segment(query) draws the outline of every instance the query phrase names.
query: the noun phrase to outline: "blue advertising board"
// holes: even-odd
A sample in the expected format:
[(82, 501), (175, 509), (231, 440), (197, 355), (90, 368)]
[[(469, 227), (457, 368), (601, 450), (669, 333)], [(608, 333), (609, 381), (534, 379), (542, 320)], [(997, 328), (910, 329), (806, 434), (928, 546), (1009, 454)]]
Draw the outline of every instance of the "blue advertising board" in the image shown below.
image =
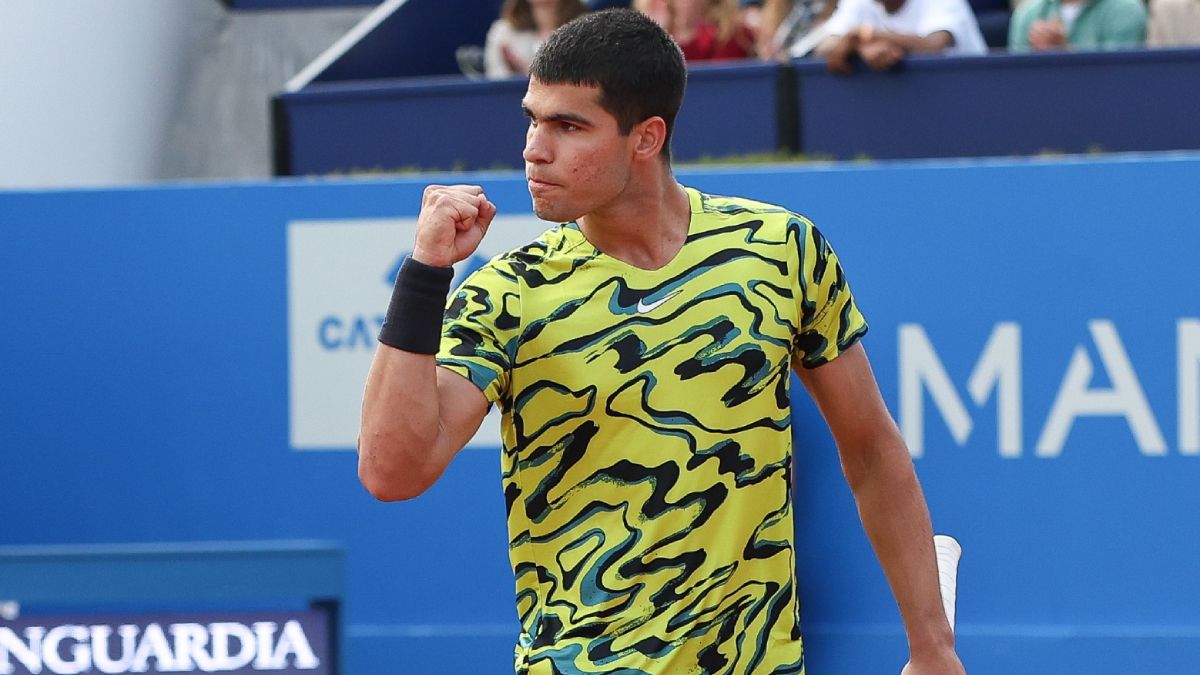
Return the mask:
[(1200, 95), (1186, 84), (1200, 76), (1200, 48), (1180, 48), (1086, 52), (993, 53), (985, 57), (926, 55), (909, 56), (895, 69), (879, 73), (860, 63), (853, 77), (834, 75), (817, 59), (796, 60), (792, 65), (797, 88), (800, 147), (805, 153), (848, 159), (863, 155), (877, 160), (926, 157), (970, 157), (1195, 149), (1200, 147), (1200, 135), (1190, 122), (1200, 107)]
[[(482, 184), (502, 213), (472, 265), (538, 230), (521, 175), (493, 174), (0, 194), (0, 366), (3, 544), (317, 538), (339, 542), (346, 550), (345, 665), (350, 673), (509, 673), (516, 626), (494, 427), (486, 426), (431, 490), (410, 503), (378, 504), (358, 486), (353, 449), (362, 382), (396, 262), (408, 248), (424, 183), (470, 180)], [(959, 578), (958, 645), (972, 673), (1192, 673), (1200, 640), (1200, 585), (1194, 572), (1200, 457), (1200, 208), (1193, 196), (1200, 156), (1194, 154), (1031, 161), (903, 163), (682, 171), (680, 181), (707, 191), (781, 203), (812, 218), (836, 247), (871, 328), (865, 342), (884, 395), (910, 445), (938, 531), (957, 535), (965, 551)], [(826, 675), (898, 672), (906, 653), (895, 604), (863, 535), (830, 438), (799, 386), (795, 398), (798, 564), (809, 671)]]

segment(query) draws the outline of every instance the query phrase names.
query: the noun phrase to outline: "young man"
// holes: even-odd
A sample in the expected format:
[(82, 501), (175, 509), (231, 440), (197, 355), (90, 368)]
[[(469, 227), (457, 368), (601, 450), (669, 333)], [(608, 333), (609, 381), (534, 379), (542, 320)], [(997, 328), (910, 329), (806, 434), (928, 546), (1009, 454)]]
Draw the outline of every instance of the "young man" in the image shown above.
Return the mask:
[(360, 443), (359, 476), (372, 495), (388, 501), (415, 497), (431, 485), (477, 429), (492, 402), (503, 410), (503, 480), (521, 627), (516, 653), (517, 673), (730, 674), (803, 673), (793, 553), (789, 373), (794, 368), (829, 422), (868, 534), (895, 592), (908, 633), (911, 674), (962, 674), (940, 599), (929, 517), (908, 453), (881, 399), (859, 338), (867, 331), (835, 254), (811, 223), (780, 208), (746, 200), (703, 195), (674, 181), (667, 148), (687, 76), (679, 48), (657, 24), (637, 12), (615, 10), (584, 15), (557, 31), (537, 53), (523, 106), (530, 121), (524, 158), (535, 213), (561, 224), (524, 248), (497, 257), (463, 283), (442, 314), (454, 263), (472, 254), (497, 211), (478, 186), (429, 186), (424, 195), (412, 257), (403, 266), (366, 386)]

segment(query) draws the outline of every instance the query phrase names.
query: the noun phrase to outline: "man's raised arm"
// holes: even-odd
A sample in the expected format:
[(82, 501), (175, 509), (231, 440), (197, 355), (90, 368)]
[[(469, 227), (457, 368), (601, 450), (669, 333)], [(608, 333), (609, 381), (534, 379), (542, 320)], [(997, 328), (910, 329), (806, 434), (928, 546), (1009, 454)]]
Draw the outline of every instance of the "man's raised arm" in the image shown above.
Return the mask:
[(497, 211), (478, 186), (429, 186), (424, 192), (412, 257), (404, 261), (364, 391), (359, 441), (359, 479), (371, 494), (384, 501), (408, 499), (423, 493), (444, 471), (452, 459), (479, 428), (489, 405), (482, 392), (466, 378), (435, 364), (443, 311), (454, 264), (474, 253)]

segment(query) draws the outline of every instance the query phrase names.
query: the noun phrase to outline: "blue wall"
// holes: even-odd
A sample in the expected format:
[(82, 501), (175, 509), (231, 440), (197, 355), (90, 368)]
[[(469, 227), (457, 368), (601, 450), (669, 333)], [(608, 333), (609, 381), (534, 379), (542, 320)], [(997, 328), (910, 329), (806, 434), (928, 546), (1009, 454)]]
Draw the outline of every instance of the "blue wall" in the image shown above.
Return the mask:
[(831, 75), (820, 61), (797, 61), (794, 65), (799, 96), (800, 146), (807, 153), (847, 159), (863, 154), (875, 159), (934, 157), (1028, 155), (1044, 152), (1067, 153), (1200, 149), (1200, 131), (1193, 122), (1200, 110), (1200, 92), (1188, 84), (1200, 78), (1200, 48), (1081, 53), (997, 54), (982, 57), (909, 56), (895, 71), (879, 73), (860, 65), (851, 77)]
[[(457, 77), (346, 82), (317, 83), (278, 98), (276, 124), (282, 127), (276, 141), (286, 157), (277, 172), (295, 175), (402, 168), (473, 169), (520, 168), (527, 121), (519, 107), (528, 85), (525, 77), (480, 82)], [(692, 68), (684, 105), (679, 115), (671, 144), (674, 159), (686, 161), (748, 153), (768, 153), (794, 145), (796, 120), (778, 115), (784, 92), (791, 92), (789, 72), (778, 64), (740, 62)]]
[[(938, 530), (956, 534), (964, 546), (958, 613), (960, 648), (973, 673), (1193, 673), (1200, 640), (1200, 578), (1195, 573), (1200, 527), (1200, 448), (1191, 447), (1184, 420), (1200, 417), (1200, 409), (1179, 409), (1200, 366), (1200, 295), (1197, 291), (1200, 209), (1194, 197), (1200, 155), (1085, 160), (899, 164), (681, 172), (681, 180), (706, 190), (781, 202), (812, 217), (837, 247), (872, 327), (866, 343), (886, 398), (897, 416), (923, 402), (920, 471)], [(463, 180), (446, 176), (408, 180), (323, 181), (62, 192), (0, 193), (0, 408), (1, 544), (297, 539), (339, 540), (347, 549), (347, 673), (509, 673), (515, 623), (496, 451), (466, 450), (431, 492), (410, 503), (377, 504), (357, 484), (353, 452), (293, 451), (289, 442), (289, 300), (289, 222), (319, 222), (351, 232), (361, 223), (412, 219), (426, 180)], [(799, 563), (812, 673), (830, 675), (899, 671), (905, 647), (892, 601), (858, 525), (830, 440), (801, 393), (797, 398)], [(998, 390), (978, 406), (967, 386), (991, 336), (1014, 337), (1018, 360), (995, 359), (1001, 373), (1018, 374), (1019, 449), (1002, 455)], [(915, 368), (925, 343), (931, 345), (971, 426), (957, 441), (928, 386), (902, 397), (900, 371)], [(519, 174), (477, 174), (503, 214), (528, 214), (528, 197)], [(1071, 390), (1080, 408), (1118, 400), (1123, 412), (1077, 416), (1059, 448), (1042, 438), (1053, 410), (1068, 410)], [(332, 283), (377, 272), (347, 261), (319, 270)], [(1126, 416), (1148, 416), (1164, 442), (1160, 449), (1144, 426), (1140, 446)], [(1139, 414), (1126, 364), (1146, 405)], [(397, 228), (396, 254), (408, 244)]]
[[(874, 160), (939, 157), (969, 157), (1200, 149), (1200, 128), (1194, 122), (1200, 110), (1200, 48), (1086, 53), (1000, 54), (983, 57), (911, 56), (890, 72), (878, 73), (860, 65), (853, 76), (831, 75), (820, 60), (799, 60), (787, 65), (752, 61), (693, 65), (673, 147), (676, 158), (682, 161), (784, 150), (821, 158)], [(523, 79), (486, 82), (446, 77), (319, 82), (276, 98), (277, 174), (301, 175), (404, 167), (472, 169), (519, 166), (525, 123), (517, 109), (526, 84)]]

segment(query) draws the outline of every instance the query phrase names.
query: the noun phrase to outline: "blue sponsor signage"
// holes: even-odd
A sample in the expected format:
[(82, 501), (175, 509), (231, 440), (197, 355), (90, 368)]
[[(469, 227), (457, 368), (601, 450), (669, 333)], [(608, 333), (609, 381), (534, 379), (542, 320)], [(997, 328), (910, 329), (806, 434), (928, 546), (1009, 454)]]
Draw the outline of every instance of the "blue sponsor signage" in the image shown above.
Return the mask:
[(328, 613), (318, 609), (294, 612), (234, 613), (41, 616), (0, 623), (0, 673), (7, 675), (73, 675), (91, 672), (111, 674), (128, 673), (269, 673), (304, 675), (336, 675)]

